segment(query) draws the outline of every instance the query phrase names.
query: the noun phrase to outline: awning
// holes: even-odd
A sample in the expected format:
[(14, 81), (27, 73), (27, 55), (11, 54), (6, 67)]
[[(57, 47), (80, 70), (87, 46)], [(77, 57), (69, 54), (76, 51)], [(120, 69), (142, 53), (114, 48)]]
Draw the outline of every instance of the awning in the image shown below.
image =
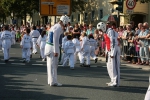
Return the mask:
[(119, 19), (115, 16), (117, 15), (106, 15), (100, 20), (103, 21), (117, 21)]

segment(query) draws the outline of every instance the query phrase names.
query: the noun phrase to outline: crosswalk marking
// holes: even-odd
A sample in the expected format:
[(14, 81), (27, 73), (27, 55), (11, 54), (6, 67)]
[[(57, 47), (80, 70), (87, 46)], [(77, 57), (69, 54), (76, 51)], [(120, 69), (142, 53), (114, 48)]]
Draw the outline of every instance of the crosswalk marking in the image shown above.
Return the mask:
[(45, 65), (43, 64), (31, 64), (34, 65)]
[(1, 64), (7, 64), (5, 63), (0, 63)]
[(12, 63), (10, 64), (19, 65), (24, 65), (26, 64), (20, 63)]

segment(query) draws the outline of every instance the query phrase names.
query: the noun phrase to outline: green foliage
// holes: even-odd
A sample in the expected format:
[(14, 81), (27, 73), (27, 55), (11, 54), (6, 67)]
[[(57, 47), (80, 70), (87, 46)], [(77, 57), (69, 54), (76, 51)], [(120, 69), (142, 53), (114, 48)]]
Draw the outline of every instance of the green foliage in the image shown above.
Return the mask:
[(28, 14), (32, 15), (33, 11), (39, 11), (39, 0), (0, 0), (0, 6), (6, 14), (7, 16), (11, 16), (11, 13), (13, 13), (13, 17), (21, 17), (21, 18), (26, 16), (26, 14)]
[(141, 3), (146, 3), (150, 2), (150, 0), (135, 0), (138, 2), (139, 1)]
[(71, 11), (74, 12), (78, 11), (81, 12), (85, 11), (85, 8), (86, 4), (85, 0), (71, 0), (71, 9), (72, 7)]

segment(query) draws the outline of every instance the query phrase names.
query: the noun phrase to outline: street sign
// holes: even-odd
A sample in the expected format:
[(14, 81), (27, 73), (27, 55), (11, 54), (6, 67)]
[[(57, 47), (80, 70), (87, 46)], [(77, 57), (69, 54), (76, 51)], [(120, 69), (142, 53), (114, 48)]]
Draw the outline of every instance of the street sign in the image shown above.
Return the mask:
[(127, 8), (126, 13), (131, 14), (135, 11), (128, 9)]
[(40, 0), (40, 15), (47, 16), (59, 16), (64, 15), (64, 14), (69, 16), (70, 14), (70, 10), (71, 0)]
[(134, 9), (136, 5), (136, 0), (126, 0), (126, 7), (129, 9)]

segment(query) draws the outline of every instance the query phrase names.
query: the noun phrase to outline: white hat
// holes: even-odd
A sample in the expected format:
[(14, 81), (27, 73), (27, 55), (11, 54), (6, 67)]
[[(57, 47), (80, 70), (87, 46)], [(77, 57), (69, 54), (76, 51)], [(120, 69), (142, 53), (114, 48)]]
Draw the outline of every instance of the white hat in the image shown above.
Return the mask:
[(65, 26), (66, 23), (67, 25), (70, 20), (68, 16), (66, 15), (62, 15), (64, 16), (61, 16), (60, 20), (62, 21)]
[(103, 22), (101, 22), (97, 24), (97, 28), (98, 30), (102, 30), (104, 33), (106, 30), (106, 24)]

